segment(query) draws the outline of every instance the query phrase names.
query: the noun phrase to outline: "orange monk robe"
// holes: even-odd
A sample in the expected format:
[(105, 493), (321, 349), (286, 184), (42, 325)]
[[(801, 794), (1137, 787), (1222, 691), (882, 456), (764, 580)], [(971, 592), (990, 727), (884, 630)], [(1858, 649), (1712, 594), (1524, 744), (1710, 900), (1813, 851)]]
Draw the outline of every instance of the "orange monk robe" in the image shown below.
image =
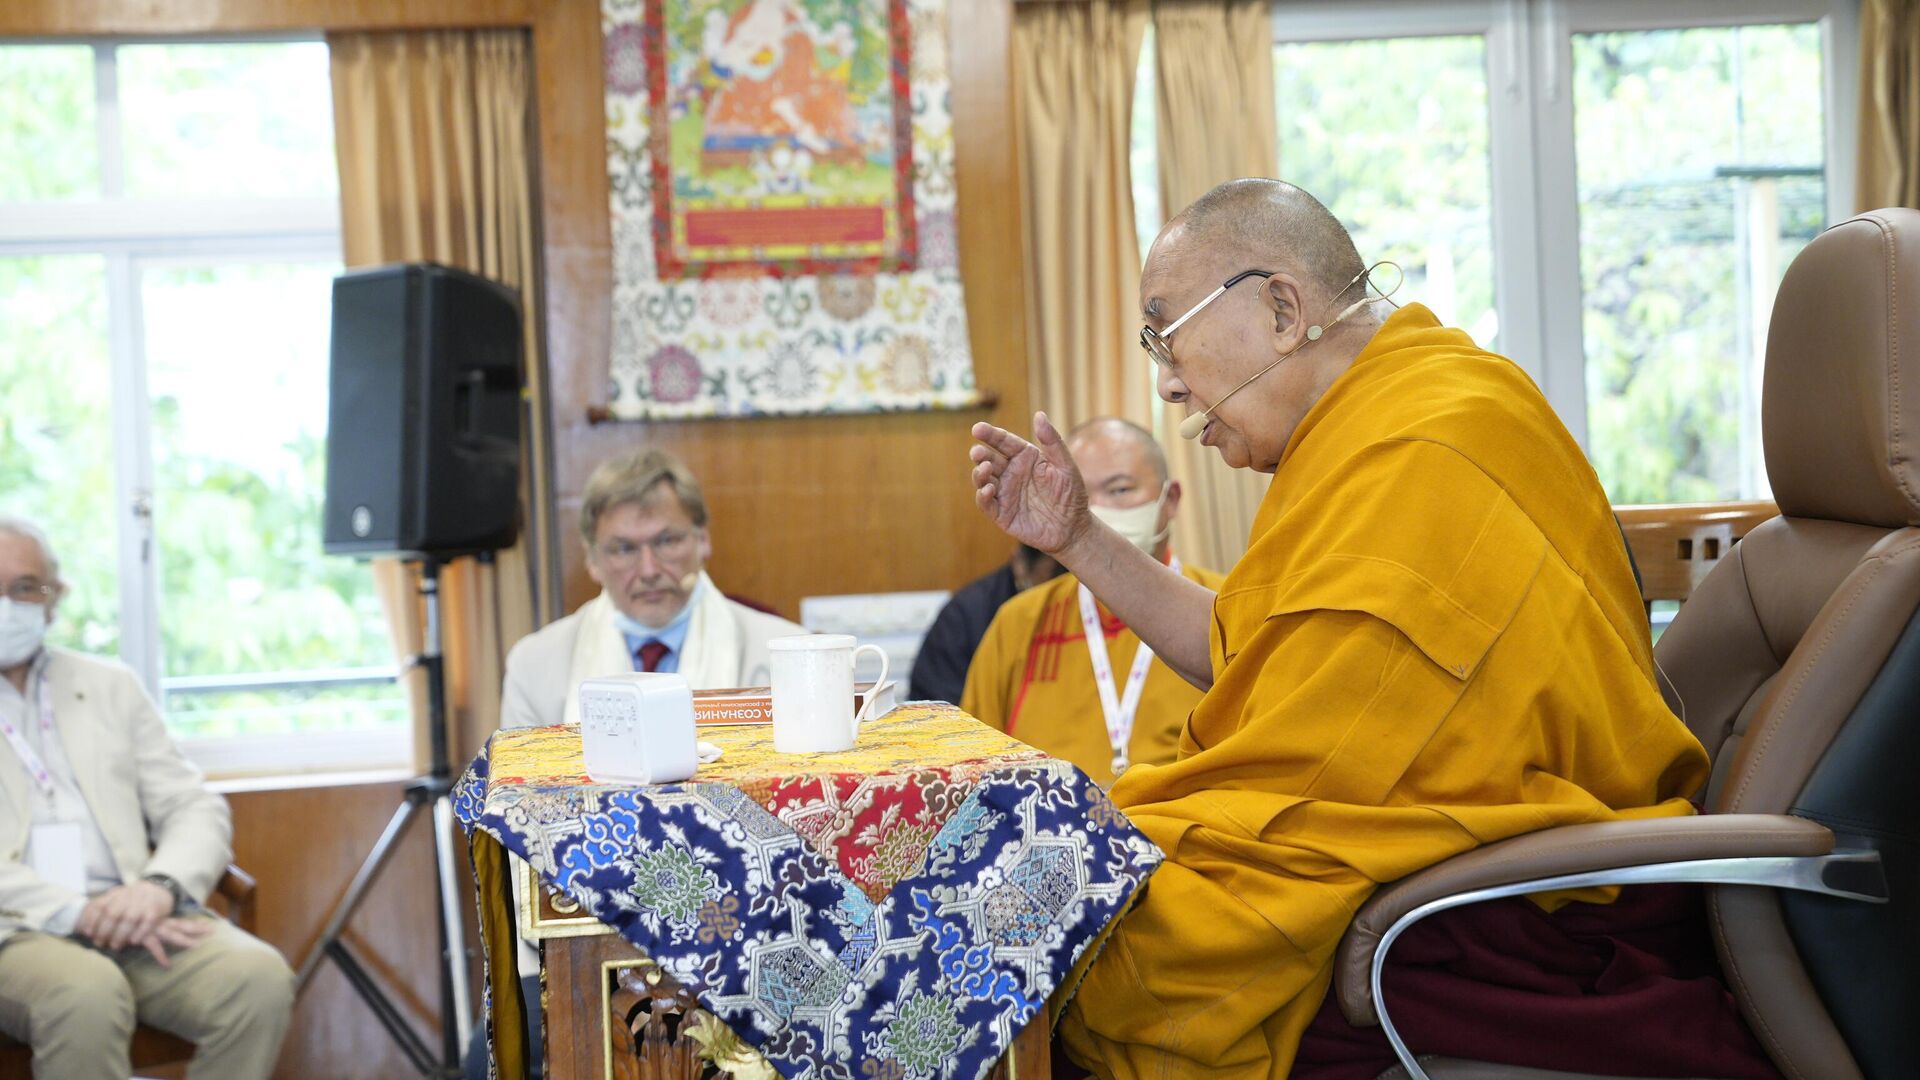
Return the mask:
[[(1111, 744), (1086, 642), (1076, 576), (1065, 573), (1015, 596), (1000, 608), (969, 665), (961, 706), (967, 713), (1053, 756), (1073, 763), (1103, 787), (1113, 782)], [(1156, 657), (1149, 668), (1127, 749), (1130, 763), (1171, 763), (1189, 712), (1201, 700), (1201, 692)], [(1118, 699), (1123, 696), (1139, 643), (1137, 635), (1102, 605), (1098, 609)], [(1183, 575), (1211, 589), (1219, 589), (1224, 577), (1213, 571), (1183, 566)]]
[(1560, 824), (1690, 813), (1686, 800), (1707, 778), (1707, 756), (1657, 692), (1647, 628), (1618, 528), (1593, 470), (1527, 375), (1413, 304), (1394, 314), (1306, 417), (1290, 441), (1253, 527), (1250, 548), (1218, 593), (1211, 632), (1215, 682), (1191, 717), (1175, 764), (1133, 769), (1112, 788), (1113, 801), (1168, 855), (1134, 908), (1116, 924), (1061, 1017), (1060, 1035), (1074, 1057), (1108, 1076), (1283, 1077), (1329, 985), (1331, 955), (1354, 913), (1378, 886), (1478, 845)]

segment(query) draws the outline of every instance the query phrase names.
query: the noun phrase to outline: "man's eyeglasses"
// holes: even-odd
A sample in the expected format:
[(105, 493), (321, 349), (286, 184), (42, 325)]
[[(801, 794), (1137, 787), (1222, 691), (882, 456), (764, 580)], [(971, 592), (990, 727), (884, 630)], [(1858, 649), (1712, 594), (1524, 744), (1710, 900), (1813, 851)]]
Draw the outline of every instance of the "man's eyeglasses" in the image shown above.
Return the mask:
[(1143, 325), (1140, 331), (1140, 342), (1143, 348), (1156, 363), (1163, 366), (1172, 366), (1173, 358), (1168, 340), (1176, 330), (1191, 319), (1200, 311), (1236, 284), (1250, 277), (1269, 278), (1276, 272), (1260, 270), (1246, 270), (1231, 277), (1162, 331), (1155, 331), (1151, 326)]
[(695, 546), (696, 532), (666, 530), (648, 540), (636, 542), (623, 539), (613, 539), (597, 545), (595, 550), (604, 565), (617, 570), (628, 570), (638, 563), (641, 551), (650, 548), (656, 560), (664, 562), (676, 561), (690, 553)]
[(56, 586), (33, 578), (22, 578), (9, 583), (4, 590), (4, 596), (15, 603), (26, 604), (44, 604), (50, 601), (58, 590)]

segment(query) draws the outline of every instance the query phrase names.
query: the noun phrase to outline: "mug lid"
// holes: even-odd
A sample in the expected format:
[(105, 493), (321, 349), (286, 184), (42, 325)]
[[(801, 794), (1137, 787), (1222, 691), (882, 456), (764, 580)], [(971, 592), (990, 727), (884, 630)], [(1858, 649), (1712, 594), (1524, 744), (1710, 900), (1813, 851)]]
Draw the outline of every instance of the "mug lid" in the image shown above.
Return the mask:
[(844, 649), (851, 649), (857, 645), (857, 638), (850, 634), (804, 634), (772, 638), (767, 641), (768, 651), (818, 651)]

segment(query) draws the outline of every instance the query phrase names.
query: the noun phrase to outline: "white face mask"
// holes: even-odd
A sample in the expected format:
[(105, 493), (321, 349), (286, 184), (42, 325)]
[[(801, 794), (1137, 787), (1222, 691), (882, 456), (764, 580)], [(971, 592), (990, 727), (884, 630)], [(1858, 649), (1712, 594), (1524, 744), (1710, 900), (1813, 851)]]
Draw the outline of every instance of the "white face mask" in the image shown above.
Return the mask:
[(1132, 507), (1118, 508), (1089, 504), (1088, 508), (1092, 515), (1113, 529), (1135, 546), (1149, 555), (1154, 555), (1157, 549), (1167, 538), (1170, 528), (1158, 529), (1160, 511), (1167, 497), (1168, 487), (1163, 486), (1159, 498), (1153, 502)]
[(19, 603), (0, 596), (0, 668), (11, 668), (32, 658), (41, 648), (47, 626), (47, 613), (45, 604)]

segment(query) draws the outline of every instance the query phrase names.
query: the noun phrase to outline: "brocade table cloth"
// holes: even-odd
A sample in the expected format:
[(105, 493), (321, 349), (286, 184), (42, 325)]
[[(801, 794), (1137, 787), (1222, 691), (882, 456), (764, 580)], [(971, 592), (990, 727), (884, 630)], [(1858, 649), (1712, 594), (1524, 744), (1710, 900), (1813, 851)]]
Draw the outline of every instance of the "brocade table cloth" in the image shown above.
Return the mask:
[(791, 756), (773, 751), (770, 727), (702, 728), (724, 755), (685, 783), (641, 787), (597, 784), (584, 775), (579, 729), (559, 727), (497, 732), (454, 789), (453, 806), (464, 827), (485, 832), (659, 964), (787, 1077), (976, 1080), (984, 1076), (1163, 858), (1084, 774), (939, 703), (913, 703), (867, 723), (854, 750)]

